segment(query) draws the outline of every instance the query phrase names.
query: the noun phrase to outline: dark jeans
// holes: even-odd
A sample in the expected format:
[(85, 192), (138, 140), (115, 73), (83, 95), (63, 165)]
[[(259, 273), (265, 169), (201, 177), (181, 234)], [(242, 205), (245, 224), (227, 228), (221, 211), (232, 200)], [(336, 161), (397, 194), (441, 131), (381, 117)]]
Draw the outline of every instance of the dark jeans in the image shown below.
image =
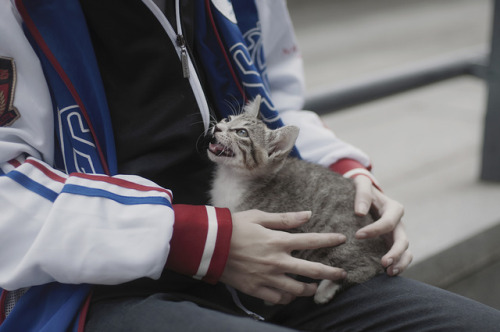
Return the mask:
[(354, 286), (340, 293), (327, 305), (316, 305), (311, 298), (301, 298), (285, 306), (267, 306), (258, 301), (242, 297), (245, 306), (266, 317), (266, 323), (242, 316), (242, 312), (232, 304), (231, 296), (223, 285), (211, 286), (203, 286), (207, 292), (198, 291), (198, 295), (186, 295), (159, 293), (145, 297), (101, 299), (92, 303), (88, 317), (86, 331), (253, 331), (287, 331), (282, 325), (295, 330), (310, 331), (487, 331), (500, 331), (500, 312), (484, 305), (449, 292), (405, 278), (380, 275), (365, 283)]

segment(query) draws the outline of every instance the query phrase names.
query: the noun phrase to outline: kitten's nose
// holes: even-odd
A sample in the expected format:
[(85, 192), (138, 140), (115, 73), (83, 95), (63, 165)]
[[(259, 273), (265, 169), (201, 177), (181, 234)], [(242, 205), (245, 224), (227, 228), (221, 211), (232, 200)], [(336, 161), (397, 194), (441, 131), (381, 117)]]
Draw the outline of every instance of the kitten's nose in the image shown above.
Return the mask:
[(217, 125), (215, 125), (213, 133), (215, 134), (216, 132), (220, 132), (223, 130)]

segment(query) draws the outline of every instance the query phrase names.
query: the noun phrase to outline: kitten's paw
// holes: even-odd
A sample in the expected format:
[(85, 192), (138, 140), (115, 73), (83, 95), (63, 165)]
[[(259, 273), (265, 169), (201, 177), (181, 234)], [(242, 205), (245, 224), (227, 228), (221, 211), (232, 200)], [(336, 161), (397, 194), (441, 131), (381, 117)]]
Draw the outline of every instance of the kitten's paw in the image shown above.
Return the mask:
[(335, 295), (340, 288), (341, 288), (340, 284), (330, 280), (322, 280), (319, 285), (315, 294), (314, 299), (315, 303), (320, 304), (325, 304), (329, 302)]

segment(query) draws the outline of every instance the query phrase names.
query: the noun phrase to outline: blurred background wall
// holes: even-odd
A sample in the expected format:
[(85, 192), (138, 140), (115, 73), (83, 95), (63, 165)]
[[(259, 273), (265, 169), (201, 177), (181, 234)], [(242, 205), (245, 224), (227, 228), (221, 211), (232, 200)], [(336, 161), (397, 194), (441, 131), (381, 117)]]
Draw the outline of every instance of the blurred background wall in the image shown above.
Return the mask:
[(432, 58), (478, 47), (486, 47), (489, 41), (492, 0), (311, 0), (288, 0), (288, 4), (304, 59), (308, 88), (312, 90), (324, 86), (338, 83)]
[[(487, 91), (484, 80), (471, 76), (462, 76), (324, 115), (323, 120), (341, 138), (367, 152), (372, 158), (375, 173), (387, 195), (403, 203), (406, 209), (405, 222), (415, 260), (406, 275), (456, 292), (500, 308), (500, 183), (479, 180), (483, 129)], [(467, 54), (488, 53), (493, 9), (491, 0), (287, 0), (304, 61), (309, 95), (386, 75)]]

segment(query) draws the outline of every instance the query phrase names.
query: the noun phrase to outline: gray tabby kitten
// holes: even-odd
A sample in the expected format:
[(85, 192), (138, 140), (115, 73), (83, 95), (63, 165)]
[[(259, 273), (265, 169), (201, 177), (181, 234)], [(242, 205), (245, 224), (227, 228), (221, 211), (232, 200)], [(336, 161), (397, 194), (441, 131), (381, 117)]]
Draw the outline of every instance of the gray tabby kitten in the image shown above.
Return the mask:
[(208, 157), (217, 164), (211, 195), (212, 205), (229, 208), (233, 212), (255, 209), (271, 212), (312, 211), (312, 218), (306, 223), (291, 232), (332, 232), (345, 234), (347, 242), (337, 247), (296, 252), (293, 256), (342, 268), (347, 272), (347, 278), (336, 282), (328, 280), (321, 281), (314, 298), (316, 303), (326, 303), (332, 299), (338, 290), (345, 286), (366, 281), (384, 270), (379, 260), (387, 251), (385, 243), (381, 238), (362, 240), (356, 240), (354, 235), (358, 229), (373, 222), (372, 216), (357, 216), (354, 212), (354, 200), (355, 190), (353, 181), (318, 165), (287, 156), (294, 146), (299, 131), (298, 127), (286, 126), (276, 130), (269, 129), (258, 117), (261, 100), (260, 96), (244, 107), (242, 114), (224, 119), (212, 128), (213, 139), (209, 146)]

